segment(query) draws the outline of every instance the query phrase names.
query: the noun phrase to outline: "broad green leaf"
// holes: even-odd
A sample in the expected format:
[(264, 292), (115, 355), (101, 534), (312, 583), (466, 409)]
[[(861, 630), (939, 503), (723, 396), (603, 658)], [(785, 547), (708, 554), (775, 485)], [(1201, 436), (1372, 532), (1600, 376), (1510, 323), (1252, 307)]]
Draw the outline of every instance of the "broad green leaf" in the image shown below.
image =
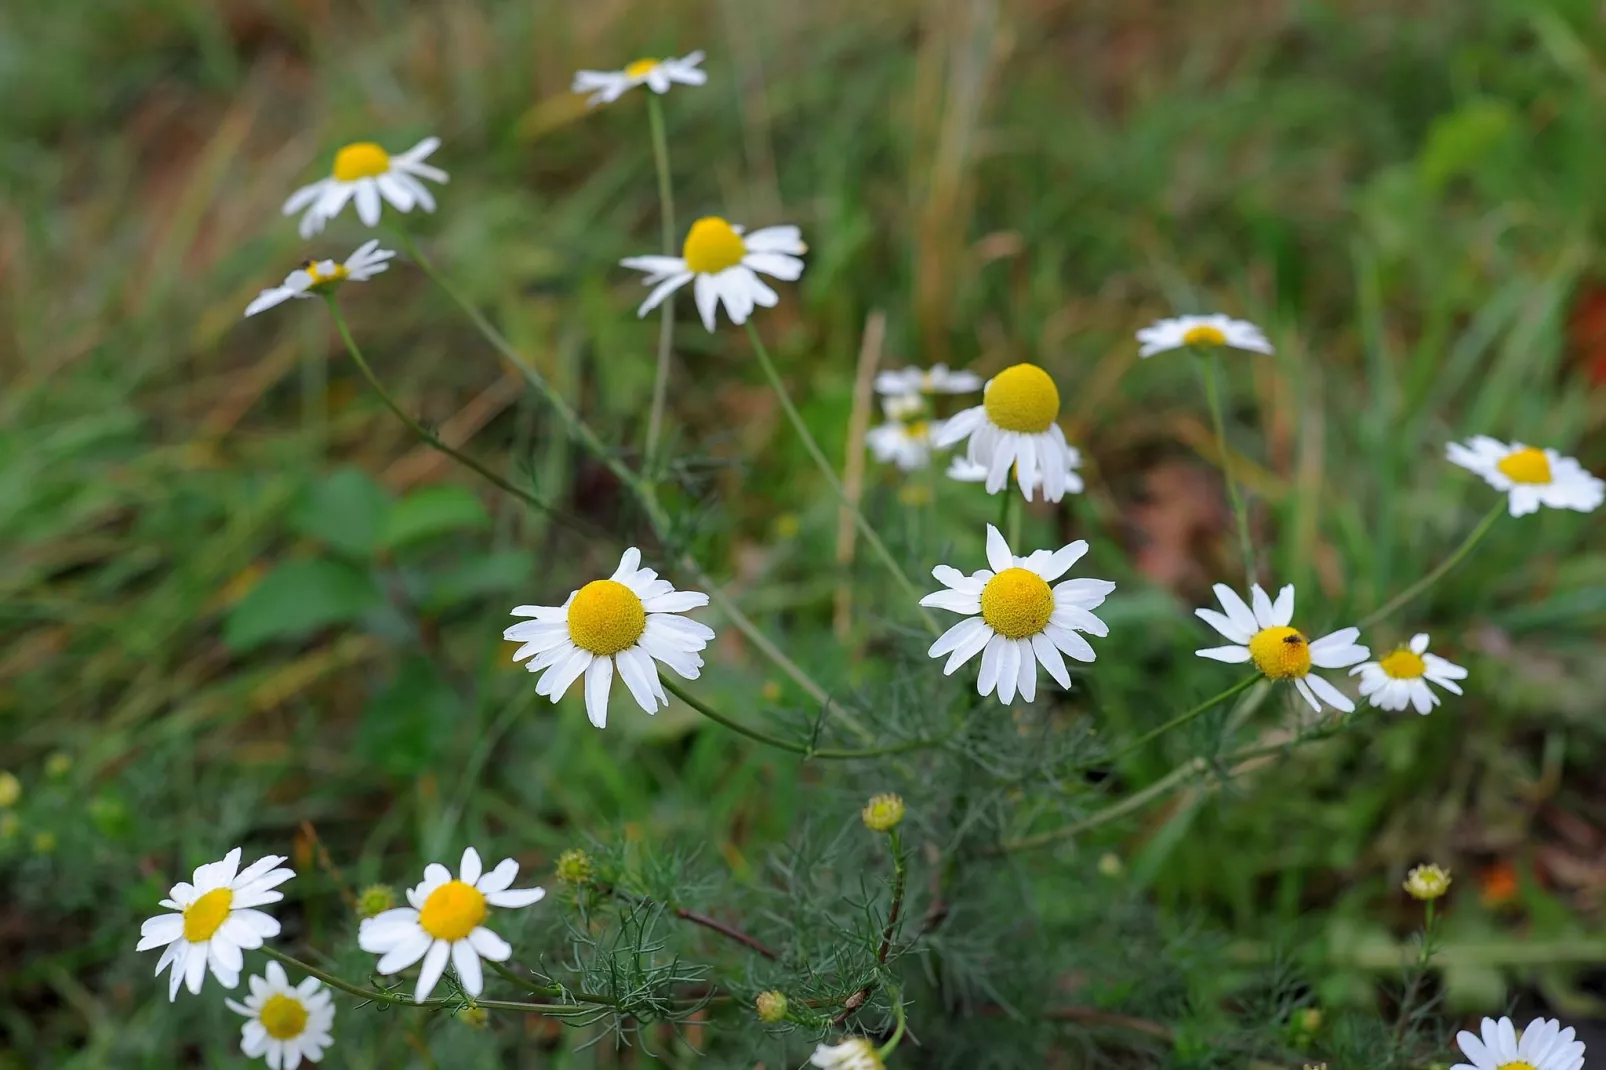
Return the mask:
[(290, 517), (291, 526), (303, 535), (320, 540), (340, 551), (359, 557), (369, 557), (378, 544), (381, 530), (391, 510), (390, 498), (386, 491), (361, 470), (345, 466), (307, 488), (293, 508)]
[(490, 526), (490, 516), (479, 498), (466, 488), (454, 485), (439, 485), (422, 488), (409, 494), (393, 506), (382, 528), (380, 542), (386, 549), (393, 549), (458, 530), (481, 529)]
[(403, 662), (394, 678), (386, 688), (372, 697), (364, 709), (358, 736), (359, 755), (363, 760), (398, 776), (413, 776), (431, 767), (438, 751), (446, 742), (459, 712), (458, 698), (450, 686), (426, 658), (415, 656)]
[(228, 614), (223, 627), (223, 639), (234, 650), (245, 650), (277, 638), (300, 638), (328, 625), (356, 620), (383, 600), (370, 574), (345, 562), (317, 558), (291, 560), (280, 564), (257, 584)]

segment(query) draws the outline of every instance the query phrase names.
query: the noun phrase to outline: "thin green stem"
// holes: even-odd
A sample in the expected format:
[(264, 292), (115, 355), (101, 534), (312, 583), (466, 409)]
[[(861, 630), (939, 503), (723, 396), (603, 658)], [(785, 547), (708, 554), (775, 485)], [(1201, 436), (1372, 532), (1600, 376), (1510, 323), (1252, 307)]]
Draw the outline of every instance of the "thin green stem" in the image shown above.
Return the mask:
[(492, 970), (507, 980), (535, 994), (558, 998), (565, 998), (578, 1002), (617, 1008), (621, 1006), (620, 1002), (612, 997), (581, 991), (570, 990), (560, 985), (549, 985), (543, 984), (530, 977), (521, 976), (503, 963), (485, 960)]
[(894, 827), (889, 832), (889, 847), (893, 856), (894, 870), (894, 879), (891, 902), (887, 921), (877, 955), (877, 963), (886, 963), (900, 918), (907, 885), (907, 866), (898, 829)]
[[(644, 470), (651, 479), (655, 468), (665, 409), (673, 333), (673, 301), (666, 300), (661, 304), (656, 370), (643, 464)], [(670, 164), (661, 102), (657, 94), (648, 94), (647, 104), (659, 193), (662, 228), (662, 250), (665, 255), (673, 256), (676, 233)]]
[(1363, 631), (1381, 621), (1428, 589), (1465, 558), (1507, 509), (1507, 502), (1503, 499), (1494, 505), (1478, 525), (1448, 557), (1431, 571), (1362, 620), (1358, 625)]
[(887, 1042), (878, 1049), (878, 1058), (884, 1063), (896, 1050), (906, 1031), (906, 1011), (900, 990), (896, 988), (889, 988), (888, 995), (893, 1005), (896, 1021), (894, 1032)]
[(1251, 583), (1257, 581), (1253, 547), (1246, 506), (1240, 489), (1231, 472), (1230, 451), (1227, 438), (1218, 382), (1220, 363), (1219, 354), (1213, 352), (1207, 356), (1198, 353), (1199, 367), (1219, 449), (1221, 469), (1235, 517), (1246, 580)]
[(1242, 692), (1263, 678), (1254, 674), (1239, 681), (1227, 689), (1138, 737), (1101, 761), (1112, 762), (1142, 747), (1153, 740), (1191, 721), (1215, 706)]
[(365, 987), (348, 981), (269, 946), (264, 945), (260, 950), (267, 956), (287, 966), (317, 978), (330, 987), (373, 1003), (391, 1006), (431, 1009), (454, 1009), (469, 1004), (491, 1010), (502, 1010), (560, 1016), (569, 1015), (588, 1015), (596, 1013), (592, 1008), (565, 1004), (546, 1004), (476, 999), (430, 999), (418, 1002), (399, 994)]
[(745, 737), (785, 751), (801, 755), (806, 759), (855, 760), (903, 753), (939, 746), (941, 741), (922, 740), (862, 749), (818, 749), (808, 744), (783, 738), (743, 724), (727, 716), (693, 694), (666, 675), (660, 678), (666, 688), (688, 705), (713, 721)]
[[(789, 420), (811, 456), (844, 507), (851, 513), (860, 532), (908, 596), (917, 606), (922, 596), (854, 502), (849, 499), (831, 464), (812, 435), (790, 396), (753, 322), (748, 319), (747, 330), (760, 364)], [(941, 629), (928, 612), (920, 608), (921, 617), (933, 635), (941, 634)]]

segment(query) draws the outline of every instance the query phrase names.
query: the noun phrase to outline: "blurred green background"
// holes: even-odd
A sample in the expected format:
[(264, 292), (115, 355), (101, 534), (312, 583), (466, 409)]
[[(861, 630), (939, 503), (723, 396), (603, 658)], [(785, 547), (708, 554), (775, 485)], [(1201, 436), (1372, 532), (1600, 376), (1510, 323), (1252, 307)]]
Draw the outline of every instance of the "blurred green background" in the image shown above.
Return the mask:
[[(656, 320), (633, 317), (643, 291), (618, 258), (657, 249), (658, 213), (642, 93), (591, 113), (567, 88), (575, 68), (706, 49), (709, 85), (665, 97), (679, 214), (803, 226), (810, 267), (761, 323), (816, 433), (841, 463), (866, 319), (886, 315), (882, 365), (1043, 363), (1060, 381), (1065, 430), (1089, 460), (1087, 495), (1028, 515), (1028, 531), (1092, 538), (1096, 574), (1119, 579), (1096, 685), (1110, 731), (1135, 731), (1228, 682), (1188, 664), (1209, 582), (1236, 573), (1208, 423), (1185, 360), (1136, 361), (1132, 331), (1170, 310), (1234, 312), (1266, 326), (1278, 357), (1230, 360), (1233, 438), (1272, 578), (1298, 584), (1310, 620), (1347, 624), (1434, 565), (1494, 499), (1441, 456), (1446, 438), (1480, 432), (1552, 445), (1606, 468), (1606, 293), (1599, 276), (1606, 138), (1606, 27), (1593, 0), (1276, 2), (997, 0), (546, 2), (336, 0), (8, 0), (0, 18), (0, 760), (23, 794), (0, 818), (0, 1063), (8, 1067), (238, 1066), (236, 1022), (213, 997), (168, 1005), (134, 934), (169, 884), (239, 841), (293, 856), (295, 939), (327, 947), (350, 934), (340, 889), (415, 879), (419, 863), (479, 842), (547, 883), (558, 852), (582, 842), (707, 841), (704, 860), (738, 884), (812, 805), (822, 773), (748, 744), (678, 706), (649, 721), (618, 695), (605, 734), (587, 725), (579, 699), (538, 701), (499, 637), (514, 603), (548, 603), (613, 566), (618, 548), (530, 514), (418, 445), (365, 389), (312, 301), (241, 321), (244, 304), (305, 256), (343, 256), (366, 236), (349, 212), (309, 244), (278, 206), (353, 139), (400, 149), (433, 132), (450, 179), (437, 214), (406, 219), (433, 256), (609, 440), (633, 457), (650, 395)], [(1141, 899), (1210, 927), (1234, 963), (1298, 953), (1322, 1008), (1374, 1004), (1416, 916), (1396, 889), (1406, 866), (1431, 857), (1456, 870), (1441, 984), (1452, 1016), (1534, 1002), (1575, 1018), (1602, 1015), (1606, 568), (1598, 518), (1550, 513), (1500, 524), (1467, 565), (1371, 640), (1433, 631), (1436, 649), (1472, 668), (1469, 696), (1426, 718), (1394, 716), (1197, 800), (1152, 811), (1057, 859), (1083, 875), (1107, 850)], [(682, 300), (670, 401), (679, 515), (725, 590), (833, 689), (876, 677), (883, 606), (835, 630), (837, 507), (773, 403), (738, 331), (707, 335)], [(401, 263), (341, 299), (379, 374), (441, 434), (620, 540), (650, 539), (627, 500), (417, 270)], [(871, 468), (865, 504), (918, 572), (978, 547), (966, 532), (994, 513), (975, 488), (939, 487), (940, 530), (928, 530), (896, 472)], [(361, 1066), (498, 1065), (495, 1042), (444, 1023), (393, 1031), (371, 1021), (328, 1065)], [(746, 717), (800, 697), (728, 627), (711, 652), (708, 689)], [(522, 1065), (652, 1065), (528, 1025)], [(1121, 770), (1136, 787), (1190, 754), (1187, 738), (1157, 745)], [(848, 821), (873, 774), (832, 787)]]

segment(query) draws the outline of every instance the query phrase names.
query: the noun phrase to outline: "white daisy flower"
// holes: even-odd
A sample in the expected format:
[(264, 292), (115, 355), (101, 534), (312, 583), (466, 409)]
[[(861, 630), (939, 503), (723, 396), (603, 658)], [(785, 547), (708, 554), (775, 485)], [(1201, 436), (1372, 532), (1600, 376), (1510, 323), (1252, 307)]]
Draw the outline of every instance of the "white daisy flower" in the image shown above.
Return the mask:
[(917, 393), (904, 393), (882, 397), (883, 412), (888, 420), (907, 421), (926, 412), (926, 403), (923, 397)]
[(574, 77), (571, 89), (576, 93), (591, 93), (589, 104), (593, 106), (613, 102), (631, 89), (643, 84), (659, 95), (667, 93), (673, 84), (704, 85), (708, 74), (699, 68), (705, 54), (699, 50), (680, 58), (639, 59), (616, 71), (580, 70)]
[(285, 857), (268, 855), (240, 871), (241, 848), (234, 848), (222, 860), (196, 867), (191, 881), (175, 884), (160, 905), (174, 912), (147, 919), (142, 925), (137, 951), (166, 947), (155, 969), (157, 977), (170, 965), (170, 1001), (175, 999), (181, 980), (192, 994), (200, 993), (208, 967), (223, 988), (236, 988), (243, 963), (242, 950), (255, 949), (280, 932), (280, 924), (268, 914), (255, 908), (282, 900), (284, 894), (273, 889), (295, 875), (291, 869), (279, 868)]
[(877, 1049), (868, 1039), (861, 1037), (851, 1037), (836, 1045), (819, 1044), (810, 1058), (811, 1065), (822, 1070), (883, 1070), (884, 1064)]
[(287, 275), (281, 286), (264, 290), (248, 306), (244, 314), (248, 317), (294, 298), (308, 298), (332, 288), (345, 281), (366, 281), (388, 269), (388, 262), (395, 254), (394, 250), (381, 249), (377, 239), (364, 243), (341, 264), (328, 260), (319, 261), (307, 260), (296, 270)]
[(1060, 501), (1067, 489), (1067, 466), (1057, 461), (1069, 448), (1058, 422), (1060, 395), (1051, 377), (1037, 365), (1022, 362), (1000, 372), (985, 384), (983, 403), (951, 417), (933, 443), (941, 449), (969, 438), (966, 459), (987, 469), (986, 490), (995, 494), (1006, 484), (1013, 464), (1020, 489), (1030, 500), (1033, 488), (1041, 485), (1048, 501)]
[[(954, 481), (972, 483), (985, 483), (988, 476), (988, 468), (970, 461), (965, 455), (956, 455), (951, 461), (946, 475)], [(1074, 447), (1067, 445), (1063, 458), (1066, 467), (1065, 488), (1070, 493), (1081, 493), (1085, 488), (1084, 482), (1076, 471), (1082, 463), (1079, 451)], [(1039, 472), (1033, 484), (1024, 490), (1027, 500), (1032, 500), (1034, 490), (1042, 485), (1042, 473)]]
[(1465, 445), (1452, 442), (1447, 445), (1447, 457), (1453, 463), (1476, 473), (1498, 491), (1509, 492), (1509, 512), (1514, 518), (1536, 512), (1541, 506), (1592, 513), (1606, 498), (1606, 483), (1589, 472), (1575, 459), (1559, 455), (1554, 449), (1530, 447), (1518, 442), (1507, 444), (1488, 436), (1472, 437)]
[(1360, 630), (1350, 626), (1311, 642), (1289, 625), (1294, 611), (1295, 590), (1291, 584), (1283, 587), (1274, 603), (1258, 583), (1251, 587), (1253, 610), (1231, 588), (1219, 583), (1213, 587), (1226, 615), (1206, 608), (1195, 609), (1195, 614), (1236, 645), (1197, 650), (1196, 655), (1230, 664), (1252, 661), (1265, 676), (1274, 680), (1291, 680), (1299, 694), (1319, 713), (1322, 701), (1344, 712), (1354, 712), (1354, 703), (1327, 680), (1311, 672), (1312, 667), (1345, 668), (1366, 660), (1370, 651), (1354, 642)]
[(1079, 540), (1054, 551), (1038, 550), (1026, 557), (1014, 557), (1003, 535), (991, 524), (987, 525), (986, 554), (989, 567), (968, 576), (945, 564), (933, 568), (933, 576), (948, 589), (922, 597), (920, 605), (966, 614), (968, 618), (946, 631), (928, 650), (929, 657), (949, 656), (943, 672), (947, 676), (980, 652), (982, 658), (977, 690), (984, 697), (996, 688), (1000, 702), (1011, 703), (1017, 691), (1025, 702), (1035, 699), (1038, 662), (1066, 690), (1072, 686), (1061, 653), (1081, 662), (1095, 661), (1094, 649), (1078, 632), (1104, 637), (1109, 629), (1091, 610), (1097, 608), (1117, 585), (1104, 579), (1078, 578), (1051, 585), (1088, 551), (1087, 541)]
[(392, 156), (374, 142), (351, 143), (337, 151), (330, 176), (296, 190), (284, 204), (283, 215), (304, 212), (298, 228), (304, 240), (321, 231), (329, 219), (339, 214), (348, 201), (354, 200), (359, 217), (366, 226), (376, 226), (381, 218), (381, 199), (405, 214), (416, 205), (428, 213), (435, 210), (435, 200), (421, 179), (447, 183), (447, 173), (423, 162), (441, 143), (437, 137), (428, 137), (404, 153)]
[(511, 958), (512, 946), (484, 925), (491, 907), (513, 909), (528, 907), (544, 898), (544, 888), (510, 889), (520, 865), (508, 857), (489, 872), (484, 872), (478, 851), (471, 847), (464, 850), (456, 880), (445, 866), (434, 862), (425, 867), (423, 881), (406, 892), (410, 906), (390, 909), (360, 923), (358, 941), (361, 949), (381, 956), (375, 968), (380, 975), (392, 975), (423, 959), (423, 963), (415, 991), (416, 1003), (428, 998), (450, 960), (460, 985), (470, 996), (479, 996), (483, 990), (481, 959), (501, 963)]
[(750, 234), (719, 217), (703, 217), (692, 225), (683, 244), (682, 257), (648, 255), (621, 260), (623, 266), (648, 273), (643, 284), (656, 287), (637, 311), (643, 317), (676, 290), (695, 279), (694, 296), (703, 323), (710, 332), (715, 330), (715, 312), (721, 301), (733, 323), (743, 325), (755, 306), (774, 307), (778, 302), (778, 294), (757, 276), (756, 271), (784, 281), (796, 281), (805, 267), (798, 257), (808, 250), (796, 226), (785, 225), (764, 228)]
[(1570, 1027), (1562, 1029), (1559, 1020), (1535, 1018), (1523, 1031), (1519, 1040), (1510, 1017), (1503, 1017), (1498, 1021), (1485, 1017), (1481, 1024), (1481, 1038), (1465, 1030), (1458, 1033), (1456, 1042), (1467, 1062), (1457, 1064), (1450, 1070), (1581, 1070), (1584, 1064), (1585, 1044), (1575, 1039), (1575, 1030)]
[(630, 546), (610, 579), (591, 581), (557, 607), (524, 605), (513, 608), (512, 615), (535, 618), (506, 628), (503, 638), (524, 644), (512, 655), (516, 662), (529, 657), (528, 671), (545, 671), (537, 686), (537, 694), (548, 695), (555, 704), (582, 675), (588, 718), (597, 728), (605, 727), (611, 684), (615, 669), (639, 705), (650, 714), (669, 704), (653, 660), (661, 662), (686, 679), (698, 679), (703, 662), (699, 653), (716, 634), (704, 624), (677, 615), (708, 604), (709, 596), (701, 592), (678, 591), (650, 569), (640, 569), (640, 550)]
[(1399, 648), (1377, 661), (1366, 662), (1351, 669), (1350, 675), (1361, 675), (1359, 691), (1363, 697), (1369, 696), (1374, 707), (1394, 711), (1402, 711), (1412, 705), (1419, 714), (1426, 714), (1441, 701), (1427, 683), (1434, 683), (1457, 695), (1464, 693), (1454, 681), (1467, 678), (1467, 670), (1427, 651), (1429, 637), (1425, 632), (1412, 636), (1408, 647)]
[(1161, 320), (1138, 331), (1136, 337), (1140, 344), (1139, 358), (1146, 358), (1158, 353), (1185, 347), (1224, 347), (1270, 354), (1275, 352), (1259, 327), (1246, 321), (1236, 320), (1221, 314), (1204, 316), (1184, 316)]
[(952, 371), (943, 362), (926, 369), (911, 366), (898, 370), (888, 370), (877, 373), (874, 385), (877, 392), (884, 395), (919, 394), (956, 394), (974, 392), (982, 387), (983, 381), (978, 374), (967, 371)]
[(269, 1070), (295, 1070), (303, 1060), (319, 1062), (332, 1041), (331, 1030), (335, 1012), (331, 994), (316, 977), (307, 977), (297, 986), (292, 987), (280, 963), (269, 961), (265, 976), (248, 977), (249, 997), (242, 1003), (226, 998), (226, 1007), (249, 1019), (242, 1027), (241, 1051), (249, 1058), (264, 1057)]
[(904, 422), (893, 420), (869, 430), (866, 436), (866, 443), (876, 460), (883, 463), (893, 463), (906, 472), (925, 468), (930, 462), (931, 449), (930, 440), (942, 427), (941, 420)]

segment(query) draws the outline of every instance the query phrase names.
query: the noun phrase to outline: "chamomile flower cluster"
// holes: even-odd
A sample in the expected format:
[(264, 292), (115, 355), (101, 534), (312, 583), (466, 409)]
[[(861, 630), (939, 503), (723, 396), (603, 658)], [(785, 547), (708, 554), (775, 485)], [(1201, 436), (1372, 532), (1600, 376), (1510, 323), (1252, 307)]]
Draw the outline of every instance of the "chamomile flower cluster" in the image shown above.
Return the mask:
[(1454, 1065), (1450, 1070), (1581, 1070), (1584, 1064), (1585, 1044), (1577, 1040), (1574, 1028), (1563, 1028), (1558, 1020), (1535, 1018), (1518, 1034), (1511, 1019), (1505, 1016), (1497, 1020), (1485, 1017), (1482, 1021), (1479, 1035), (1463, 1030), (1457, 1034), (1456, 1043), (1466, 1061)]
[(1003, 489), (1012, 472), (1023, 495), (1029, 502), (1040, 488), (1046, 501), (1057, 502), (1071, 489), (1069, 476), (1074, 467), (1074, 455), (1058, 422), (1061, 401), (1057, 385), (1045, 370), (1034, 364), (1019, 363), (1001, 371), (983, 386), (983, 404), (961, 411), (948, 420), (933, 441), (939, 448), (966, 443), (965, 460), (985, 471), (984, 487), (990, 495)]
[(941, 433), (945, 422), (933, 414), (931, 400), (937, 395), (954, 395), (972, 392), (980, 388), (982, 379), (973, 372), (952, 370), (940, 363), (929, 368), (912, 366), (878, 373), (873, 385), (881, 400), (884, 422), (871, 429), (866, 436), (866, 445), (877, 462), (895, 465), (905, 472), (929, 467), (933, 453), (933, 438)]

